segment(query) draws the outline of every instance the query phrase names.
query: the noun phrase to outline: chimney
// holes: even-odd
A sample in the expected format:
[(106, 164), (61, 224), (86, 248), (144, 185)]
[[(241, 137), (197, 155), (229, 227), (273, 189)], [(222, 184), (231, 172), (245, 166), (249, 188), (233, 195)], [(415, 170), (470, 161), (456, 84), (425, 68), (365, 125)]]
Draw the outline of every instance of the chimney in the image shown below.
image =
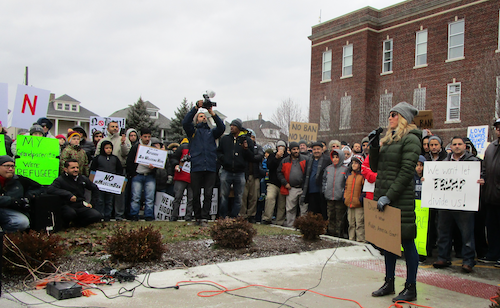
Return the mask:
[(49, 98), (49, 102), (53, 102), (55, 99), (55, 93), (50, 93)]
[(263, 114), (259, 113), (258, 120), (262, 121), (262, 115)]

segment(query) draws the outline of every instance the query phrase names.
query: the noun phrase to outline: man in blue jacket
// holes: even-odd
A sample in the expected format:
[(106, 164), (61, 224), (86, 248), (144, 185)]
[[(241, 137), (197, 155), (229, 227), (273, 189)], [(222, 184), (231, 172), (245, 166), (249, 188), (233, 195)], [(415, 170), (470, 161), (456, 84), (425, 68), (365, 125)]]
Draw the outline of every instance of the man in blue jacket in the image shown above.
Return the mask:
[[(203, 104), (203, 100), (199, 100), (193, 108), (186, 115), (182, 123), (185, 131), (189, 140), (189, 150), (191, 157), (191, 167), (190, 171), (191, 175), (191, 186), (193, 193), (193, 208), (195, 215), (197, 225), (206, 226), (209, 216), (211, 204), (213, 189), (216, 180), (217, 162), (217, 153), (216, 155), (217, 146), (215, 140), (219, 138), (225, 131), (225, 125), (218, 115), (210, 107), (208, 111), (216, 123), (216, 127), (211, 129), (208, 125), (206, 116), (200, 109)], [(204, 196), (203, 207), (201, 207), (200, 197), (202, 186), (204, 189)]]

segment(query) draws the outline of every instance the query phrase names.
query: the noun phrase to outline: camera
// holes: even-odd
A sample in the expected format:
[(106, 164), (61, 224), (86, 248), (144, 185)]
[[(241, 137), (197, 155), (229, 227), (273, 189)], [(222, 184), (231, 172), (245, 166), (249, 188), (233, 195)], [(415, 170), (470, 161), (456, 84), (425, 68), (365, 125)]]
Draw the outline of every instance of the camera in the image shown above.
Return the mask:
[(216, 102), (213, 102), (209, 99), (212, 98), (215, 96), (215, 92), (211, 91), (207, 91), (206, 94), (203, 94), (204, 99), (202, 107), (206, 109), (211, 109), (209, 108), (215, 107), (217, 106)]
[(185, 155), (184, 155), (180, 161), (180, 162), (184, 162), (192, 160), (191, 159), (191, 155), (187, 154)]

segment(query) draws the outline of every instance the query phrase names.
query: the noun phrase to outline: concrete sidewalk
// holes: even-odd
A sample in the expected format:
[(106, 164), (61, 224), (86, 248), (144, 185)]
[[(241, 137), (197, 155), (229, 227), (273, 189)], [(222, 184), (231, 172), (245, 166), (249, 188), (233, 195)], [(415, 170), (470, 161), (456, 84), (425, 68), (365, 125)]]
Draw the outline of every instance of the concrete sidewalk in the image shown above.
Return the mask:
[[(371, 297), (371, 292), (379, 288), (383, 283), (383, 257), (370, 245), (359, 245), (349, 247), (240, 261), (153, 273), (149, 276), (149, 285), (158, 288), (180, 285), (180, 289), (155, 289), (138, 286), (131, 297), (131, 292), (124, 292), (120, 298), (108, 299), (99, 290), (92, 290), (99, 295), (58, 301), (46, 294), (45, 290), (5, 294), (0, 299), (0, 308), (17, 308), (26, 306), (13, 299), (13, 296), (25, 303), (39, 307), (55, 307), (42, 301), (51, 302), (59, 306), (70, 307), (236, 307), (361, 307), (386, 308), (392, 305), (392, 296), (377, 298)], [(472, 279), (466, 275), (451, 274), (431, 268), (419, 268), (417, 288), (418, 296), (417, 304), (435, 308), (442, 307), (487, 307), (491, 304), (487, 298), (494, 296), (500, 282), (500, 274), (497, 281)], [(241, 288), (251, 285), (259, 285), (209, 297), (197, 296), (198, 292), (219, 290), (212, 285), (198, 283), (188, 284), (180, 281), (200, 281), (205, 283), (212, 282), (229, 289)], [(140, 283), (135, 282), (103, 286), (102, 290), (110, 297), (115, 296), (126, 289), (131, 289)], [(404, 283), (405, 269), (404, 261), (398, 261), (397, 269), (396, 288), (397, 293), (402, 290)], [(349, 299), (351, 302), (307, 292), (265, 288), (260, 286), (295, 289), (308, 289), (328, 296)], [(146, 276), (142, 275), (137, 280), (142, 281)]]

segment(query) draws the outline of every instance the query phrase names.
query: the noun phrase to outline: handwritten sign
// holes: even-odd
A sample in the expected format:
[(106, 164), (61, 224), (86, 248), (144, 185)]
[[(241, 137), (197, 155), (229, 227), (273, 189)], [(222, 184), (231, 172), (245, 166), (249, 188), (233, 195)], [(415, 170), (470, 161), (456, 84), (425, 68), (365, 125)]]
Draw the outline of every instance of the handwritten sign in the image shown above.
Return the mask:
[(419, 255), (427, 256), (427, 239), (428, 229), (429, 209), (421, 206), (421, 200), (415, 200), (415, 209), (416, 219), (415, 221), (417, 229), (417, 235), (415, 239), (415, 243)]
[(8, 121), (8, 84), (6, 83), (0, 83), (0, 121), (2, 125), (0, 125), (7, 128), (9, 124)]
[(27, 177), (37, 182), (42, 185), (49, 185), (59, 176), (59, 159), (57, 158), (59, 154), (59, 141), (54, 138), (50, 138), (34, 136), (18, 135), (17, 138), (17, 155), (20, 157), (16, 159), (16, 174)]
[(430, 110), (422, 110), (417, 113), (419, 114), (415, 116), (413, 120), (416, 126), (422, 129), (428, 129), (433, 128), (433, 112)]
[(92, 179), (93, 183), (97, 185), (100, 191), (108, 192), (115, 194), (121, 194), (125, 187), (126, 179), (124, 176), (108, 173), (100, 171), (96, 171)]
[(480, 161), (462, 161), (458, 162), (452, 161), (445, 161), (433, 162), (429, 161), (425, 163), (423, 178), (424, 176), (425, 180), (422, 184), (422, 207), (441, 209), (471, 211), (477, 211), (479, 203), (479, 191), (480, 187), (477, 181), (480, 177)]
[(288, 142), (304, 140), (307, 142), (312, 142), (317, 140), (318, 124), (314, 123), (291, 122), (290, 121), (289, 137)]
[(89, 122), (90, 136), (92, 136), (95, 131), (100, 131), (103, 133), (103, 137), (106, 137), (108, 132), (107, 129), (108, 124), (112, 121), (117, 122), (119, 127), (119, 129), (125, 128), (126, 122), (127, 121), (123, 118), (113, 117), (96, 117), (94, 116), (90, 117)]
[(164, 169), (167, 156), (167, 151), (159, 149), (154, 147), (139, 145), (138, 148), (135, 160), (135, 163), (146, 165), (150, 164), (157, 168)]
[(478, 155), (484, 155), (485, 150), (486, 150), (488, 138), (488, 127), (489, 126), (486, 125), (482, 126), (474, 126), (468, 127), (467, 137), (470, 139), (476, 149), (478, 153)]
[(401, 210), (390, 206), (386, 206), (383, 212), (378, 211), (377, 206), (377, 202), (366, 198), (364, 200), (365, 235), (366, 240), (385, 250), (393, 253), (401, 257)]
[[(155, 201), (154, 214), (156, 220), (164, 220), (169, 221), (173, 214), (173, 205), (174, 197), (162, 192), (157, 192)], [(211, 204), (210, 215), (216, 215), (218, 206), (218, 189), (214, 187), (213, 191), (212, 200)], [(181, 201), (179, 211), (179, 217), (182, 217), (186, 215), (187, 201), (187, 190), (185, 190), (183, 198)], [(204, 195), (202, 187), (201, 192), (200, 200), (202, 207), (203, 205)]]
[(50, 91), (22, 85), (18, 85), (17, 90), (14, 107), (12, 112), (12, 116), (10, 126), (29, 129), (33, 123), (37, 121), (41, 117), (46, 117), (49, 101)]
[(0, 134), (0, 156), (7, 155), (6, 152), (5, 141), (4, 134)]

